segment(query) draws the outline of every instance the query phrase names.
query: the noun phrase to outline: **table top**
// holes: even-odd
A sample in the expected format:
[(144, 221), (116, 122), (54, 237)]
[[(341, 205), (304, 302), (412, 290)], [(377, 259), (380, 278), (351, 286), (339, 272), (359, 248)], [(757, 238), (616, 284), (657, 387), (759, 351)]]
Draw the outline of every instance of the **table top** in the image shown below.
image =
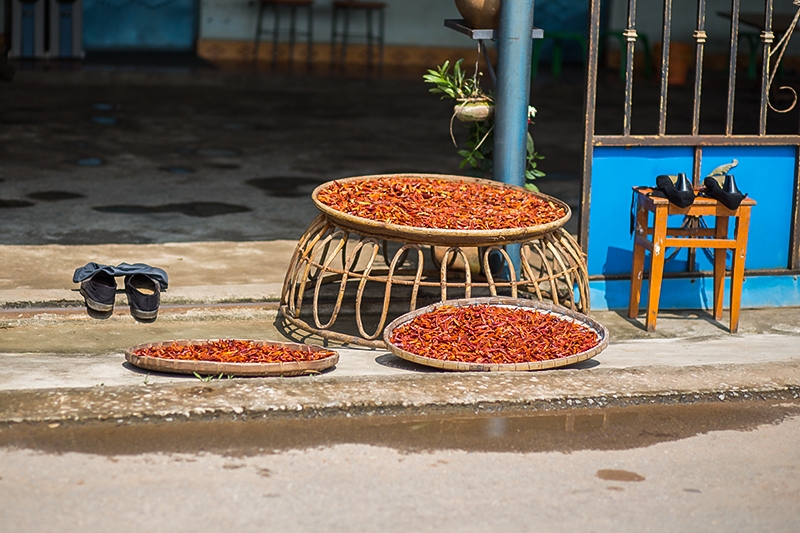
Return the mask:
[[(716, 206), (723, 207), (716, 199), (697, 195), (692, 205), (687, 208), (679, 208), (671, 204), (666, 197), (654, 196), (649, 196), (654, 190), (654, 188), (646, 187), (634, 187), (633, 190), (641, 196), (645, 198), (655, 206), (660, 206), (667, 205), (672, 207), (676, 210), (680, 210), (681, 212), (688, 211), (693, 206), (698, 206), (711, 207)], [(749, 207), (757, 205), (757, 201), (747, 196), (741, 203), (741, 207)], [(696, 187), (695, 192), (696, 195), (703, 190)]]

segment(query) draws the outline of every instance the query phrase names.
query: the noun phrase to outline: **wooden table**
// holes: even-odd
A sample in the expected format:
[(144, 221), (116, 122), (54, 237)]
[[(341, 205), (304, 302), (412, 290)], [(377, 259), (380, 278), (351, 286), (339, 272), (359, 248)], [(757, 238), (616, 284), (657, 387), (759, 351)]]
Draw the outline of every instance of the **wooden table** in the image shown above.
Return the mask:
[[(720, 320), (722, 316), (727, 249), (733, 250), (731, 275), (730, 314), (730, 332), (735, 333), (738, 329), (739, 315), (751, 208), (757, 202), (747, 197), (736, 210), (729, 210), (715, 199), (697, 197), (689, 208), (678, 208), (665, 198), (650, 196), (653, 190), (649, 188), (633, 188), (636, 195), (636, 216), (630, 300), (628, 314), (630, 318), (637, 318), (644, 270), (645, 249), (651, 252), (650, 285), (647, 308), (646, 331), (655, 331), (666, 250), (673, 247), (710, 248), (714, 250), (714, 291), (713, 310), (715, 319)], [(715, 228), (667, 228), (668, 215), (701, 216), (715, 216)], [(735, 220), (734, 239), (728, 238), (729, 221), (732, 216)], [(649, 227), (649, 213), (653, 213), (653, 225)]]

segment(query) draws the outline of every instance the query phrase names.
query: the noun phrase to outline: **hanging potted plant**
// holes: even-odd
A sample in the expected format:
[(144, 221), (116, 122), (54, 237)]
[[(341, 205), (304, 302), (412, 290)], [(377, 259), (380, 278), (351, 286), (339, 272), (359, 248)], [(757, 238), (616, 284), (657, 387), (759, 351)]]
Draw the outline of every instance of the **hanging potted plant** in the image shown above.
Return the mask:
[[(493, 161), (494, 99), (492, 94), (483, 90), (480, 83), (479, 66), (477, 62), (472, 76), (467, 75), (462, 68), (463, 59), (458, 59), (450, 72), (450, 62), (446, 61), (423, 76), (424, 81), (433, 85), (430, 92), (456, 101), (450, 123), (450, 134), (454, 144), (459, 149), (453, 131), (453, 122), (456, 117), (467, 124), (469, 130), (464, 149), (460, 149), (456, 152), (463, 158), (459, 168), (469, 167), (469, 174), (475, 177), (487, 178), (491, 176)], [(528, 131), (526, 142), (525, 188), (538, 192), (538, 188), (534, 183), (534, 179), (546, 175), (536, 167), (543, 156), (536, 152), (532, 136)], [(455, 270), (464, 270), (468, 268), (475, 275), (482, 274), (482, 251), (476, 248), (463, 248), (467, 265), (461, 257), (452, 256), (447, 264)], [(441, 266), (447, 247), (432, 247), (433, 262), (437, 268)], [(528, 124), (532, 124), (537, 109), (529, 105), (528, 112)]]
[[(480, 74), (477, 61), (472, 76), (467, 75), (462, 68), (463, 59), (458, 59), (450, 72), (450, 62), (446, 61), (423, 76), (424, 81), (434, 85), (430, 92), (456, 101), (450, 125), (450, 132), (454, 145), (458, 148), (453, 131), (453, 120), (457, 118), (462, 121), (468, 123), (469, 131), (465, 144), (466, 148), (457, 152), (463, 159), (459, 168), (469, 167), (471, 175), (484, 178), (489, 177), (493, 166), (492, 153), (493, 149), (494, 107), (494, 99), (492, 94), (483, 90), (480, 83)], [(526, 143), (525, 187), (534, 191), (539, 191), (533, 182), (536, 178), (544, 176), (543, 172), (536, 167), (543, 156), (536, 152), (532, 136), (528, 131)], [(537, 111), (534, 107), (528, 106), (528, 123), (531, 125)]]
[(424, 81), (435, 86), (430, 89), (430, 93), (443, 94), (442, 98), (449, 98), (456, 101), (453, 117), (463, 122), (475, 122), (487, 120), (493, 116), (494, 105), (492, 96), (484, 92), (479, 81), (479, 73), (477, 63), (473, 76), (468, 76), (462, 68), (463, 59), (459, 59), (453, 66), (452, 72), (450, 72), (450, 62), (446, 61), (434, 70), (428, 70), (427, 74), (423, 76)]

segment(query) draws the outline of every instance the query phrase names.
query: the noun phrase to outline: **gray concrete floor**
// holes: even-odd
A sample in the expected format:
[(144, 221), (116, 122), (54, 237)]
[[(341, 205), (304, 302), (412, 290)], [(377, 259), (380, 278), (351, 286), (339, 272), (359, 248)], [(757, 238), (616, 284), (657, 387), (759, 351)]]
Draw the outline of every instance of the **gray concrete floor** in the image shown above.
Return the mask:
[[(178, 338), (236, 337), (323, 342), (276, 324), (276, 302), (295, 242), (316, 213), (308, 195), (318, 183), (344, 176), (392, 172), (458, 172), (458, 158), (448, 136), (449, 105), (428, 94), (419, 73), (391, 73), (382, 78), (288, 75), (242, 70), (93, 68), (20, 71), (13, 83), (0, 84), (0, 389), (0, 529), (33, 531), (182, 530), (239, 530), (422, 531), (530, 530), (532, 523), (546, 530), (653, 531), (687, 530), (790, 531), (797, 530), (796, 407), (800, 392), (800, 309), (743, 310), (738, 335), (703, 311), (661, 312), (656, 333), (616, 312), (591, 313), (611, 331), (611, 344), (601, 355), (572, 367), (532, 373), (452, 374), (404, 362), (386, 351), (331, 344), (341, 355), (337, 367), (320, 375), (291, 378), (212, 379), (148, 372), (125, 364), (123, 350), (136, 344)], [(503, 416), (513, 412), (550, 417), (560, 442), (583, 440), (585, 447), (506, 453), (445, 448), (413, 453), (385, 444), (344, 439), (328, 445), (248, 454), (197, 447), (180, 454), (182, 430), (213, 442), (245, 442), (247, 420), (303, 422), (306, 434), (324, 435), (323, 421), (342, 430), (344, 419), (381, 420), (409, 414), (429, 423), (433, 414), (453, 417), (497, 415), (486, 419), (484, 445), (497, 442)], [(560, 80), (538, 79), (531, 96), (539, 112), (534, 134), (547, 176), (540, 188), (577, 207), (584, 116), (580, 75), (570, 71)], [(113, 316), (103, 321), (86, 316), (71, 272), (88, 262), (144, 262), (167, 269), (171, 279), (157, 322), (135, 323), (120, 293)], [(621, 86), (612, 72), (600, 95), (599, 128), (620, 128), (622, 115), (605, 104), (620, 104)], [(668, 421), (649, 428), (621, 427), (619, 449), (597, 449), (615, 418)], [(646, 82), (637, 94), (637, 128), (655, 121), (654, 83)], [(782, 415), (741, 424), (725, 408), (748, 408), (757, 399)], [(128, 446), (144, 442), (149, 450), (100, 455), (96, 451), (114, 439)], [(671, 404), (708, 406), (711, 418), (660, 409)], [(705, 128), (719, 124), (721, 98), (713, 98), (713, 81)], [(669, 92), (677, 105), (686, 103), (687, 88)], [(677, 113), (669, 128), (685, 127), (687, 114)], [(754, 119), (747, 112), (737, 113), (737, 125)], [(739, 97), (746, 100), (755, 93), (746, 86)], [(647, 415), (631, 410), (654, 405)], [(69, 446), (50, 449), (46, 441)]]
[[(275, 327), (275, 305), (295, 242), (317, 213), (309, 196), (316, 185), (335, 178), (376, 173), (409, 172), (457, 173), (459, 159), (448, 135), (451, 105), (428, 93), (420, 73), (388, 73), (382, 78), (254, 72), (243, 69), (160, 70), (96, 68), (63, 70), (20, 70), (13, 82), (0, 85), (0, 227), (0, 306), (0, 350), (5, 372), (0, 387), (10, 394), (14, 391), (138, 385), (146, 377), (122, 363), (122, 350), (135, 344), (177, 338), (237, 337), (283, 339), (288, 333)], [(618, 371), (620, 381), (645, 368), (652, 381), (642, 391), (690, 390), (697, 382), (676, 383), (684, 368), (705, 367), (708, 391), (728, 390), (731, 371), (773, 364), (775, 379), (737, 380), (735, 387), (794, 387), (798, 310), (744, 310), (740, 335), (733, 335), (703, 312), (662, 313), (656, 334), (645, 333), (639, 323), (612, 312), (594, 314), (612, 333), (612, 344), (602, 355), (574, 370), (586, 374)], [(540, 110), (533, 131), (547, 177), (539, 181), (540, 188), (577, 208), (583, 132), (583, 98), (580, 72), (568, 71), (559, 81), (543, 77), (533, 85), (532, 103)], [(134, 323), (120, 294), (115, 315), (105, 322), (86, 317), (71, 272), (90, 261), (108, 264), (143, 262), (166, 269), (171, 276), (159, 319), (153, 324)], [(385, 378), (430, 375), (383, 352), (343, 347), (340, 366), (321, 381), (381, 375)], [(610, 72), (599, 95), (598, 130), (609, 132), (620, 125), (621, 84)], [(645, 79), (637, 95), (638, 128), (652, 122), (657, 85)], [(186, 378), (154, 375), (148, 382), (179, 386)], [(719, 125), (719, 106), (709, 102), (706, 127)], [(691, 87), (669, 92), (677, 107), (686, 103)], [(671, 128), (683, 127), (687, 117), (678, 112)], [(585, 397), (591, 389), (554, 392)], [(745, 86), (739, 97), (746, 101), (754, 89)], [(747, 123), (753, 115), (742, 111), (736, 119)], [(669, 387), (655, 387), (666, 374)], [(709, 76), (709, 92), (720, 89)], [(446, 384), (449, 374), (433, 373)], [(498, 379), (494, 392), (507, 385)], [(714, 378), (712, 368), (726, 369)], [(401, 393), (391, 401), (408, 401)], [(574, 232), (577, 216), (567, 226)]]

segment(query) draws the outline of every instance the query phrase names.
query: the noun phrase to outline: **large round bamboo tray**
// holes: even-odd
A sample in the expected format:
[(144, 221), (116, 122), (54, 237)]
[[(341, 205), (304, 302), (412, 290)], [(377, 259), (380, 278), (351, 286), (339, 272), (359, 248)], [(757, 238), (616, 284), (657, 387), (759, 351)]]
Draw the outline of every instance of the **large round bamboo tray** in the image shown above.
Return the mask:
[[(328, 357), (313, 361), (280, 362), (274, 363), (223, 363), (217, 362), (170, 359), (136, 355), (136, 351), (147, 348), (169, 346), (175, 344), (183, 346), (206, 344), (214, 340), (177, 340), (136, 345), (125, 351), (126, 360), (137, 367), (162, 372), (185, 374), (240, 376), (293, 376), (317, 373), (332, 367), (337, 364), (339, 357), (337, 352)], [(317, 346), (294, 343), (255, 340), (251, 342), (261, 345), (276, 346), (302, 352), (333, 351)]]
[(556, 198), (519, 187), (489, 180), (461, 176), (430, 174), (387, 174), (352, 177), (335, 180), (340, 184), (354, 181), (393, 178), (420, 179), (437, 179), (453, 181), (473, 182), (496, 188), (511, 188), (543, 199), (557, 205), (565, 210), (565, 214), (562, 218), (547, 224), (519, 228), (480, 230), (465, 230), (439, 229), (397, 225), (355, 216), (336, 210), (318, 200), (318, 196), (321, 191), (332, 186), (333, 182), (322, 184), (313, 191), (312, 198), (316, 206), (326, 217), (337, 225), (365, 235), (410, 243), (437, 245), (487, 246), (499, 243), (510, 243), (527, 241), (553, 231), (565, 224), (571, 216), (571, 210), (567, 204)]
[[(385, 328), (383, 337), (387, 347), (396, 356), (415, 363), (450, 371), (527, 371), (557, 368), (577, 363), (594, 357), (607, 347), (609, 335), (607, 328), (587, 316), (572, 310), (546, 302), (534, 300), (503, 297), (486, 297), (444, 301), (415, 310), (396, 319)], [(525, 308), (553, 314), (565, 319), (572, 320), (588, 327), (597, 334), (599, 343), (592, 349), (566, 357), (526, 363), (506, 364), (485, 364), (442, 360), (418, 355), (399, 348), (390, 342), (393, 331), (398, 327), (412, 320), (418, 316), (432, 311), (441, 306), (452, 306), (463, 307), (483, 304), (510, 307)]]

